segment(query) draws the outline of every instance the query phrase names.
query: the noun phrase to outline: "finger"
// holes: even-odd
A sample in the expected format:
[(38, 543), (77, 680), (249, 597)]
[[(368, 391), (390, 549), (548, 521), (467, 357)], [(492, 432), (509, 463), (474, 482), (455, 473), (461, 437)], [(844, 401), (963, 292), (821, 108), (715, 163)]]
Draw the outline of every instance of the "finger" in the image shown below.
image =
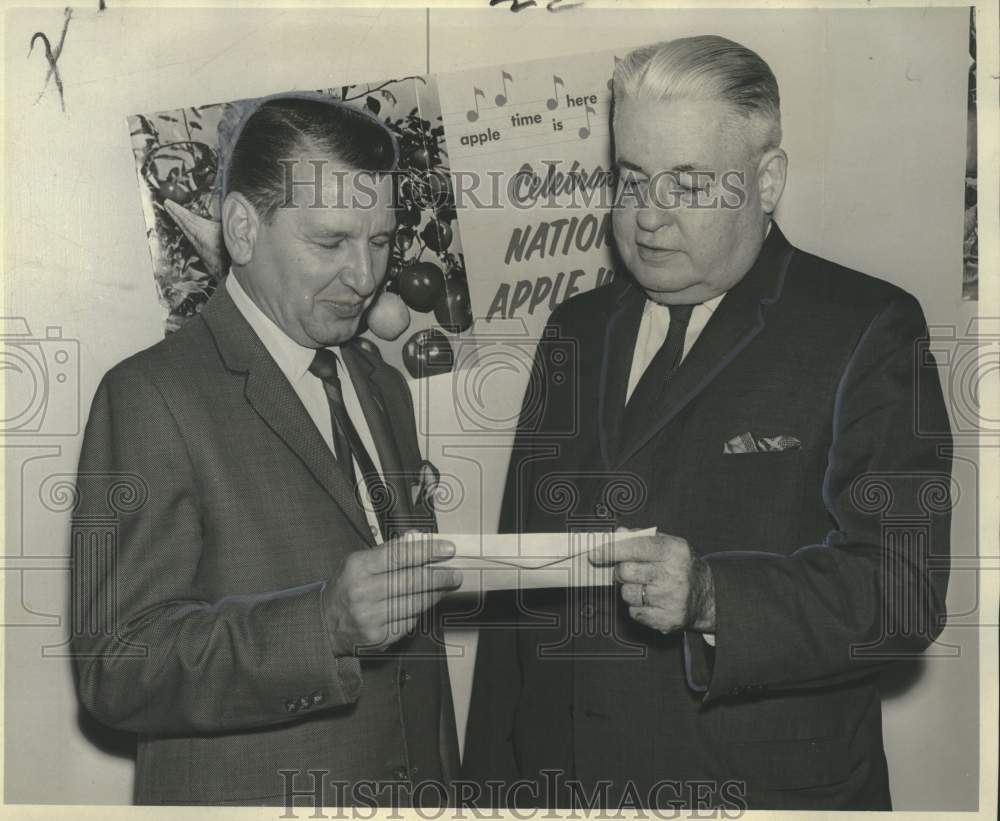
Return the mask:
[(614, 574), (615, 580), (621, 583), (631, 582), (633, 583), (648, 584), (656, 581), (656, 565), (649, 562), (622, 561), (616, 565)]
[(436, 538), (431, 534), (419, 532), (411, 532), (391, 541), (382, 547), (371, 550), (373, 557), (370, 569), (374, 572), (387, 572), (406, 567), (413, 567), (450, 558), (455, 554), (455, 545), (449, 541)]
[(366, 591), (373, 600), (382, 600), (429, 591), (441, 590), (446, 591), (456, 589), (462, 585), (463, 577), (461, 570), (426, 565), (419, 567), (402, 569), (369, 577), (366, 586)]
[[(642, 589), (643, 585), (639, 584), (628, 583), (621, 585), (621, 595), (624, 602), (634, 607), (640, 607), (644, 606), (642, 598)], [(648, 591), (647, 593), (647, 601), (648, 599)]]
[(653, 537), (639, 537), (622, 540), (614, 539), (592, 550), (589, 557), (592, 564), (599, 565), (605, 565), (623, 561), (655, 561), (661, 559), (667, 549), (669, 536), (658, 533)]

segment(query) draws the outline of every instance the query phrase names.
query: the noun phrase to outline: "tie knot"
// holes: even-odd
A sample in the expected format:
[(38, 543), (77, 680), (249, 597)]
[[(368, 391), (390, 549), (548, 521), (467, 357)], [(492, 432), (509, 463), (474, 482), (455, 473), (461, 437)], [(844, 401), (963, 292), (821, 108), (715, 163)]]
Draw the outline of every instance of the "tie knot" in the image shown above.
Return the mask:
[(310, 372), (325, 382), (339, 383), (338, 370), (338, 357), (331, 351), (325, 348), (321, 348), (317, 350), (313, 360), (309, 367)]
[(671, 323), (678, 323), (685, 326), (689, 323), (695, 305), (668, 305)]

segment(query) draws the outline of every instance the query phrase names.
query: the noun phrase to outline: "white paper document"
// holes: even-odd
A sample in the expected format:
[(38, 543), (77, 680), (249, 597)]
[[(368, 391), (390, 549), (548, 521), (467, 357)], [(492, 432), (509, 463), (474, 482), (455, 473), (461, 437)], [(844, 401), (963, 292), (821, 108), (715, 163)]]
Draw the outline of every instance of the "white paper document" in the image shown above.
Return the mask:
[(462, 570), (464, 583), (455, 593), (470, 593), (478, 591), (599, 586), (613, 584), (613, 565), (598, 567), (591, 564), (587, 556), (592, 550), (607, 544), (620, 544), (638, 537), (650, 536), (656, 532), (656, 527), (639, 531), (625, 532), (596, 532), (505, 534), (439, 534), (436, 538), (453, 542), (457, 548), (455, 557), (434, 566)]

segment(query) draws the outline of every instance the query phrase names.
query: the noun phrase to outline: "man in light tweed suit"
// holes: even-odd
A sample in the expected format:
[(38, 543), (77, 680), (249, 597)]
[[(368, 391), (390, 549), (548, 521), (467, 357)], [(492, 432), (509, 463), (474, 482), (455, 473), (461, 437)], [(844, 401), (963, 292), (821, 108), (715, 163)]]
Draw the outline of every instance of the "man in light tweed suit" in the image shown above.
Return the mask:
[[(81, 704), (104, 724), (138, 734), (135, 792), (136, 803), (331, 804), (439, 804), (457, 766), (457, 745), (446, 663), (428, 615), (445, 590), (461, 584), (460, 574), (431, 568), (455, 549), (441, 539), (404, 537), (406, 530), (433, 530), (433, 515), (419, 480), (422, 468), (410, 395), (404, 380), (357, 331), (384, 279), (395, 225), (390, 174), (398, 158), (394, 138), (377, 120), (339, 103), (292, 97), (270, 99), (245, 121), (227, 165), (222, 227), (232, 270), (201, 312), (176, 333), (109, 370), (94, 399), (81, 453), (74, 527), (74, 671)], [(316, 191), (295, 185), (291, 201), (285, 196), (282, 162), (291, 158), (322, 169), (323, 201), (336, 207), (312, 208)], [(115, 515), (116, 541), (108, 553), (86, 538), (88, 523)], [(115, 488), (129, 488), (123, 505)]]

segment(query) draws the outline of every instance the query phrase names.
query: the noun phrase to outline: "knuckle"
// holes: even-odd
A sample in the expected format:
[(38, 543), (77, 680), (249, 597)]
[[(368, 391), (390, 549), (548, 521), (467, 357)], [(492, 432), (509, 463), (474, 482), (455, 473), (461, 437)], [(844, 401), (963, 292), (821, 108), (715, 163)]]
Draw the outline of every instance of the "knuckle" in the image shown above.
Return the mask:
[(362, 638), (369, 644), (378, 644), (383, 640), (386, 634), (384, 626), (380, 625), (368, 624), (362, 631)]

